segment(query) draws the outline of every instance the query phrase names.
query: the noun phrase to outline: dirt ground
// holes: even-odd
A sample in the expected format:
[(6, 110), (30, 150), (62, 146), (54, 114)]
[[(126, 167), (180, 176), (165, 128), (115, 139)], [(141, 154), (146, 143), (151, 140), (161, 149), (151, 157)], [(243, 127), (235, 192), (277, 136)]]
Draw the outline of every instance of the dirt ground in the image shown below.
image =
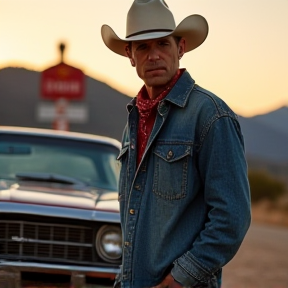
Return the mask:
[(268, 203), (263, 202), (252, 208), (252, 224), (237, 254), (223, 269), (223, 283), (222, 288), (288, 288), (288, 215), (287, 210), (276, 209)]

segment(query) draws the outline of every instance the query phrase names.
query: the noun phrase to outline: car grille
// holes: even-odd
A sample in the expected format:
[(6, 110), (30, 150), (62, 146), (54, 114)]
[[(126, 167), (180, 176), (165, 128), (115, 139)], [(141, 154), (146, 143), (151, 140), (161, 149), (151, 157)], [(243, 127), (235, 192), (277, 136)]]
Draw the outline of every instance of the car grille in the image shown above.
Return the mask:
[(39, 262), (52, 262), (71, 263), (87, 265), (87, 264), (111, 266), (98, 257), (94, 245), (95, 234), (97, 230), (97, 224), (93, 227), (78, 225), (73, 225), (66, 223), (57, 224), (57, 219), (51, 223), (42, 223), (48, 222), (46, 218), (45, 221), (37, 222), (26, 221), (0, 220), (0, 254), (1, 258), (28, 261), (35, 260)]

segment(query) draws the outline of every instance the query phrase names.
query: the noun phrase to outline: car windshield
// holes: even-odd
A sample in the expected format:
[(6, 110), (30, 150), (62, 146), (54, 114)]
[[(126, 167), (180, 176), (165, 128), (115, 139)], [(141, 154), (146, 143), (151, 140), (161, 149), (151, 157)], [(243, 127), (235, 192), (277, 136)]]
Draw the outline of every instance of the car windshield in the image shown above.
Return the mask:
[(51, 182), (55, 182), (67, 184), (83, 183), (88, 186), (102, 189), (117, 190), (117, 186), (119, 174), (116, 158), (119, 152), (117, 148), (112, 145), (85, 140), (79, 140), (51, 137), (9, 134), (0, 134), (0, 179), (23, 180), (29, 180)]

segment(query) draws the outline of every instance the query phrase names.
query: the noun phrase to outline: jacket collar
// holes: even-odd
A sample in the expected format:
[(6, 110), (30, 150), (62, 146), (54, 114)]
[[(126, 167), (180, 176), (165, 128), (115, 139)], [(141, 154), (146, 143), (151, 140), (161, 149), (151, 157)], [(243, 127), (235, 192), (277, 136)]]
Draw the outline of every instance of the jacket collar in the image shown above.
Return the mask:
[(186, 70), (179, 79), (171, 90), (169, 94), (166, 96), (164, 100), (168, 101), (178, 106), (184, 108), (188, 100), (189, 95), (194, 86), (195, 82), (192, 78), (187, 70)]

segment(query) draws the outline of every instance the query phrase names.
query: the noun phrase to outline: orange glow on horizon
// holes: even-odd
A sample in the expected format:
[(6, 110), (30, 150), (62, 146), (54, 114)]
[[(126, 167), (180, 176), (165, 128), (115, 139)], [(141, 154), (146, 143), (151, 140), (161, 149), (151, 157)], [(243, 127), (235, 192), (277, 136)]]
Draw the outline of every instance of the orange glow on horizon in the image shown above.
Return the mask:
[[(278, 0), (277, 5), (271, 0), (246, 0), (235, 2), (230, 0), (208, 1), (195, 0), (192, 6), (189, 0), (167, 0), (169, 6), (174, 15), (176, 24), (183, 20), (187, 16), (193, 14), (203, 15), (207, 19), (209, 26), (209, 34), (205, 42), (198, 48), (184, 55), (181, 61), (181, 66), (185, 67), (198, 84), (219, 96), (238, 114), (245, 117), (266, 113), (288, 105), (288, 37), (286, 37), (288, 24), (288, 0)], [(21, 67), (26, 69), (40, 72), (59, 63), (60, 59), (59, 43), (65, 43), (64, 62), (80, 69), (87, 75), (110, 86), (122, 93), (131, 97), (137, 94), (143, 84), (126, 58), (115, 54), (106, 47), (101, 38), (100, 29), (103, 24), (107, 24), (113, 28), (118, 36), (123, 37), (125, 33), (125, 19), (127, 12), (131, 5), (131, 0), (112, 0), (108, 3), (95, 1), (69, 0), (69, 9), (67, 9), (67, 1), (49, 0), (36, 1), (32, 0), (0, 0), (1, 13), (0, 22), (0, 69), (6, 67)]]

